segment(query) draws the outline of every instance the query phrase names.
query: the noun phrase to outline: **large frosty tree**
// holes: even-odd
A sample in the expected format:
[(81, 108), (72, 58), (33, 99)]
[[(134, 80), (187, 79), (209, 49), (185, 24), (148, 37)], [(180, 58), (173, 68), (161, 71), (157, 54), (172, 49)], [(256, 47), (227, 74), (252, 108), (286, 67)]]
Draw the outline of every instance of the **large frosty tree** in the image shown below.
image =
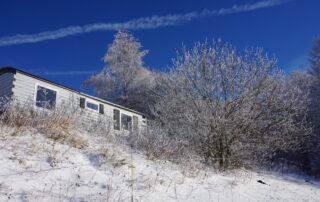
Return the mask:
[(93, 88), (96, 95), (104, 99), (109, 100), (122, 105), (140, 110), (142, 110), (142, 106), (144, 105), (143, 100), (139, 98), (152, 81), (152, 75), (150, 71), (143, 66), (143, 62), (142, 58), (149, 52), (146, 50), (142, 50), (142, 45), (133, 35), (126, 31), (118, 31), (114, 37), (114, 41), (109, 45), (106, 53), (103, 58), (105, 65), (104, 69), (99, 73), (90, 77), (84, 82), (84, 86)]
[(281, 150), (286, 151), (296, 149), (299, 145), (300, 138), (307, 133), (305, 126), (306, 94), (299, 89), (295, 83), (286, 80), (277, 68), (276, 60), (267, 56), (259, 49), (251, 49), (239, 52), (231, 45), (218, 42), (211, 46), (207, 43), (197, 43), (192, 50), (183, 50), (174, 62), (174, 66), (168, 76), (162, 81), (161, 96), (154, 110), (154, 115), (168, 133), (172, 139), (183, 143), (192, 151), (203, 157), (205, 161), (218, 164), (221, 169), (235, 166), (241, 166), (255, 159), (270, 156)]
[(309, 151), (310, 170), (312, 174), (320, 175), (320, 159), (319, 155), (320, 149), (320, 101), (319, 103), (320, 97), (320, 35), (315, 40), (310, 53), (310, 66), (309, 75), (312, 77), (308, 77), (310, 83), (309, 92), (310, 105), (308, 106), (309, 110), (309, 120), (313, 127), (313, 135), (311, 140), (312, 146), (310, 147), (311, 151)]
[(312, 125), (313, 123), (315, 133), (320, 133), (320, 102), (319, 104), (320, 96), (320, 36), (315, 39), (315, 40), (312, 48), (310, 54), (310, 68), (309, 73), (311, 76), (311, 80), (312, 82), (310, 90), (310, 95), (311, 105), (309, 111), (310, 109), (310, 114)]

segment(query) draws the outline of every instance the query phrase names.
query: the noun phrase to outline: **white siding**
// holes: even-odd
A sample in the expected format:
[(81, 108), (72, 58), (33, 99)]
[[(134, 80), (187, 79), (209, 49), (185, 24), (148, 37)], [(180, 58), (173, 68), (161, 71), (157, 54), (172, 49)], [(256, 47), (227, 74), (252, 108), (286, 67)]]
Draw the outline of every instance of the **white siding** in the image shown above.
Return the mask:
[(13, 73), (5, 73), (1, 75), (0, 76), (0, 97), (4, 97), (5, 96), (10, 97), (12, 93), (13, 81)]
[(13, 92), (15, 100), (23, 103), (26, 102), (33, 102), (35, 98), (36, 92), (36, 86), (38, 85), (52, 89), (57, 91), (58, 95), (58, 99), (57, 101), (61, 103), (62, 102), (67, 101), (72, 94), (68, 91), (64, 89), (48, 83), (26, 75), (17, 72), (14, 76), (15, 79), (14, 84)]
[[(139, 124), (139, 128), (141, 128), (142, 122), (142, 116), (131, 111), (102, 102), (92, 98), (89, 96), (72, 91), (36, 78), (31, 77), (21, 73), (17, 72), (14, 76), (15, 80), (14, 82), (13, 95), (14, 95), (13, 99), (21, 103), (32, 102), (32, 104), (35, 100), (36, 92), (36, 86), (39, 85), (57, 91), (57, 101), (56, 106), (58, 107), (65, 104), (69, 106), (77, 108), (81, 114), (82, 121), (89, 122), (93, 120), (97, 121), (98, 120), (109, 118), (113, 122), (113, 109), (118, 109), (122, 113), (132, 116), (134, 115), (138, 117)], [(80, 97), (86, 98), (86, 101), (104, 105), (104, 114), (100, 114), (99, 111), (95, 111), (88, 109), (80, 109)], [(113, 123), (110, 123), (111, 128), (113, 129)]]

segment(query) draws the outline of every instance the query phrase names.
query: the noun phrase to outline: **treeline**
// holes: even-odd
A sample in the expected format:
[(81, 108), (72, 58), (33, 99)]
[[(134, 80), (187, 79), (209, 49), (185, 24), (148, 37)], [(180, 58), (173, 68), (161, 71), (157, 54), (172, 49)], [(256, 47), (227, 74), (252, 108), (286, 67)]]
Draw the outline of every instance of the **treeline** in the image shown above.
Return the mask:
[(149, 133), (139, 139), (144, 141), (146, 145), (140, 147), (150, 150), (148, 146), (153, 145), (154, 155), (171, 159), (197, 158), (208, 165), (223, 169), (229, 169), (241, 167), (252, 167), (258, 165), (268, 165), (269, 162), (281, 159), (286, 159), (310, 174), (320, 174), (320, 168), (319, 146), (320, 138), (320, 38), (316, 39), (310, 55), (310, 70), (306, 72), (292, 72), (286, 77), (278, 67), (276, 58), (270, 57), (259, 48), (250, 48), (240, 51), (230, 44), (219, 41), (197, 43), (190, 49), (183, 47), (176, 57), (169, 71), (165, 72), (155, 72), (146, 67), (143, 62), (143, 57), (148, 53), (133, 35), (125, 31), (119, 31), (115, 36), (113, 43), (109, 45), (104, 58), (105, 66), (101, 72), (88, 78), (84, 83), (84, 87), (92, 88), (97, 96), (140, 111), (148, 115), (149, 119)]

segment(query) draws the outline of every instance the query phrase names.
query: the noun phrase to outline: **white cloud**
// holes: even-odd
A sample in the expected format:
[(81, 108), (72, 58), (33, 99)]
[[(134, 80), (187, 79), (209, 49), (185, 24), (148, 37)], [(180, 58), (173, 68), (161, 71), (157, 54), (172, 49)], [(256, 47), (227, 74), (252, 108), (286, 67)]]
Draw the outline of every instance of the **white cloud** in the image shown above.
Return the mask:
[(99, 70), (84, 70), (60, 71), (49, 71), (49, 70), (45, 68), (33, 69), (23, 68), (22, 70), (29, 72), (35, 75), (44, 76), (71, 76), (88, 75), (92, 75), (97, 73), (101, 71)]
[(94, 71), (68, 71), (54, 72), (44, 71), (46, 72), (38, 73), (38, 75), (56, 76), (68, 76), (83, 75), (88, 75), (97, 73)]
[(81, 71), (54, 71), (38, 70), (32, 69), (27, 71), (30, 72), (36, 75), (43, 76), (69, 76), (86, 75), (92, 75), (100, 71), (96, 70), (98, 71)]
[(4, 37), (0, 38), (0, 46), (8, 46), (16, 44), (31, 43), (41, 42), (41, 41), (58, 39), (69, 36), (93, 32), (98, 31), (115, 31), (120, 29), (133, 30), (153, 29), (170, 26), (175, 26), (183, 24), (195, 19), (198, 19), (204, 17), (224, 15), (230, 14), (250, 11), (279, 5), (293, 1), (294, 0), (267, 0), (265, 1), (261, 1), (251, 4), (240, 5), (240, 6), (235, 5), (230, 8), (224, 8), (216, 10), (210, 10), (206, 9), (200, 12), (195, 11), (183, 14), (172, 14), (161, 16), (154, 15), (154, 16), (135, 19), (130, 20), (126, 22), (110, 23), (98, 23), (81, 26), (72, 26), (55, 30), (50, 31), (46, 31), (34, 34), (20, 34), (12, 36)]

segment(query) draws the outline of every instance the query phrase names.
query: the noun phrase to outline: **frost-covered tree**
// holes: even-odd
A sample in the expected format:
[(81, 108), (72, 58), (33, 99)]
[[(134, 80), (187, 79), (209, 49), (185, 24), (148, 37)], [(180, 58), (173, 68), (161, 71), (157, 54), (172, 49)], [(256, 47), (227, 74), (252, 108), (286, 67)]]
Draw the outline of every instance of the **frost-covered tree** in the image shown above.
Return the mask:
[(149, 52), (146, 50), (142, 50), (142, 45), (132, 34), (126, 31), (118, 31), (114, 37), (114, 41), (109, 45), (106, 53), (103, 58), (105, 65), (104, 69), (99, 73), (88, 78), (84, 83), (84, 87), (89, 87), (93, 88), (96, 95), (104, 99), (109, 100), (122, 105), (144, 111), (145, 103), (147, 99), (143, 100), (141, 97), (152, 84), (153, 80), (153, 73), (143, 66), (143, 57)]
[(317, 77), (318, 80), (320, 80), (320, 36), (318, 36), (315, 40), (312, 48), (310, 54), (310, 67), (309, 73), (315, 77)]
[(310, 112), (310, 117), (313, 124), (315, 133), (320, 133), (320, 101), (319, 103), (320, 97), (320, 37), (317, 37), (314, 42), (313, 46), (310, 53), (310, 68), (309, 73), (311, 76), (310, 81), (311, 79), (312, 83), (310, 89), (310, 97), (311, 101)]
[(286, 80), (288, 86), (295, 86), (298, 90), (306, 95), (308, 99), (305, 103), (307, 112), (307, 123), (309, 128), (310, 136), (300, 138), (299, 143), (300, 141), (301, 148), (293, 152), (286, 153), (283, 157), (294, 165), (302, 170), (307, 173), (315, 175), (320, 175), (320, 156), (318, 155), (320, 150), (320, 140), (319, 129), (317, 129), (317, 121), (319, 117), (315, 116), (319, 113), (319, 99), (316, 99), (315, 90), (315, 84), (316, 78), (312, 75), (305, 72), (294, 71), (290, 73), (290, 74)]
[(313, 133), (312, 140), (313, 144), (312, 149), (309, 155), (311, 160), (310, 159), (311, 164), (310, 167), (312, 174), (316, 174), (320, 176), (320, 166), (319, 159), (318, 155), (320, 151), (320, 101), (319, 103), (320, 97), (320, 35), (315, 40), (310, 53), (310, 64), (309, 75), (308, 79), (310, 83), (309, 92), (310, 105), (309, 106), (309, 118), (313, 128)]
[(287, 81), (277, 68), (276, 60), (263, 54), (262, 49), (249, 49), (239, 52), (231, 45), (218, 42), (211, 46), (207, 43), (198, 43), (190, 50), (183, 49), (182, 53), (174, 60), (174, 64), (168, 76), (162, 77), (158, 82), (162, 84), (159, 90), (159, 101), (153, 110), (153, 114), (166, 130), (173, 141), (183, 142), (184, 146), (204, 158), (207, 163), (211, 162), (221, 168), (244, 165), (252, 160), (272, 155), (280, 151), (286, 151), (298, 148), (301, 136), (308, 134), (305, 119), (307, 95), (299, 89), (294, 82), (287, 86)]

